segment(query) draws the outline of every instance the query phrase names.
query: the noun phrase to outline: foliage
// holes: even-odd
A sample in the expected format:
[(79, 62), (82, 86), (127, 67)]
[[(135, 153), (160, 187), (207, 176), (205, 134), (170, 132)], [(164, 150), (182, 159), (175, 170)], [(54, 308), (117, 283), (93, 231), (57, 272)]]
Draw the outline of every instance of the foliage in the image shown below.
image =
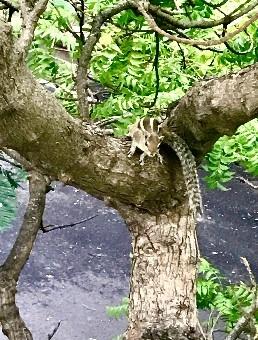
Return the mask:
[(126, 298), (123, 298), (120, 304), (115, 306), (110, 306), (106, 307), (106, 312), (109, 317), (114, 318), (117, 320), (122, 317), (127, 316), (128, 308), (129, 299), (125, 297)]
[(14, 169), (10, 167), (6, 167), (2, 164), (0, 164), (0, 231), (7, 227), (10, 223), (15, 217), (16, 213), (16, 190), (18, 187), (20, 182), (22, 182), (25, 178), (24, 172), (19, 169)]
[(226, 324), (226, 328), (229, 332), (233, 327), (240, 317), (246, 312), (252, 301), (252, 292), (250, 287), (246, 284), (242, 282), (238, 284), (229, 284), (217, 269), (214, 268), (209, 262), (202, 258), (199, 269), (199, 277), (197, 283), (197, 304), (198, 308), (218, 311)]
[(212, 151), (207, 155), (204, 167), (209, 172), (209, 176), (205, 177), (210, 188), (219, 188), (223, 190), (226, 190), (222, 183), (226, 183), (234, 176), (234, 172), (230, 170), (230, 165), (234, 162), (241, 164), (248, 172), (256, 176), (258, 175), (258, 120), (255, 119), (242, 126), (237, 130), (236, 134), (231, 137), (225, 136), (219, 139), (215, 144)]

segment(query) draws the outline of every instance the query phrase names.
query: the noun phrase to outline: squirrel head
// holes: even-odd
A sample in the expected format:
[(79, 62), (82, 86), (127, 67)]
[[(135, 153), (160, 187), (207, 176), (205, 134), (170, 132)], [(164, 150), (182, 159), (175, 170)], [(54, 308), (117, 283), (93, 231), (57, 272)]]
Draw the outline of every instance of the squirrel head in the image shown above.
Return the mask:
[(163, 136), (158, 136), (158, 134), (154, 133), (152, 133), (147, 137), (146, 144), (149, 151), (152, 157), (153, 157), (157, 154), (159, 146), (163, 138)]

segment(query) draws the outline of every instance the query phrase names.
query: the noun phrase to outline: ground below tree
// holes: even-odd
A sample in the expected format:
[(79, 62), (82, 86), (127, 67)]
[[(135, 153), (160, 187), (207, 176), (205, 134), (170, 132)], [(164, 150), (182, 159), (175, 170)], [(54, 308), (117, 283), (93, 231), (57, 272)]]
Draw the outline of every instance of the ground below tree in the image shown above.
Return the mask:
[[(77, 226), (44, 234), (40, 233), (31, 257), (25, 268), (20, 281), (18, 298), (18, 302), (22, 315), (34, 334), (35, 340), (47, 339), (47, 334), (51, 332), (58, 322), (62, 320), (61, 326), (53, 339), (60, 340), (82, 339), (87, 340), (109, 340), (122, 331), (126, 324), (125, 320), (119, 321), (109, 320), (105, 313), (105, 306), (119, 303), (120, 299), (126, 295), (128, 291), (130, 239), (126, 227), (121, 219), (114, 210), (105, 207), (103, 203), (82, 192), (70, 187), (57, 184), (56, 190), (48, 195), (44, 224), (61, 224), (78, 221), (90, 216), (97, 215), (94, 219)], [(245, 256), (249, 261), (258, 279), (257, 249), (258, 243), (258, 226), (257, 191), (234, 179), (229, 186), (230, 190), (226, 192), (203, 190), (205, 210), (205, 220), (198, 228), (199, 240), (202, 256), (206, 257), (222, 270), (227, 277), (233, 280), (247, 279), (246, 271), (240, 260), (240, 256)], [(8, 252), (15, 238), (27, 198), (26, 187), (19, 192), (19, 215), (13, 223), (13, 227), (0, 234), (0, 256), (1, 262)], [(0, 340), (6, 339), (1, 333)]]

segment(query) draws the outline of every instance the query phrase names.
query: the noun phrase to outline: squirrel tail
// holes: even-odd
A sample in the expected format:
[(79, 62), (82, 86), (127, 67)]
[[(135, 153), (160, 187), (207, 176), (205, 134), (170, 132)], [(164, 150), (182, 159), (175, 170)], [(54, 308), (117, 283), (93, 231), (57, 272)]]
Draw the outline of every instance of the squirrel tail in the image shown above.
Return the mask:
[(194, 218), (198, 218), (202, 216), (203, 212), (202, 199), (200, 188), (199, 181), (195, 159), (187, 144), (183, 139), (173, 132), (171, 136), (171, 131), (169, 136), (165, 134), (163, 141), (163, 143), (168, 144), (176, 153), (181, 163), (182, 169), (183, 174), (187, 192), (189, 199), (189, 206)]

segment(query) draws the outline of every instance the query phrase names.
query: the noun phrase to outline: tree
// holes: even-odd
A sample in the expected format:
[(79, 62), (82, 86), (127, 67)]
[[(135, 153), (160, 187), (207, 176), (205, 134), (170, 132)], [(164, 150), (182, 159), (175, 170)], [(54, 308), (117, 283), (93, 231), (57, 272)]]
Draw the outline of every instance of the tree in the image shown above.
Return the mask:
[[(158, 61), (163, 59), (159, 55), (160, 39), (168, 55), (174, 47), (170, 42), (180, 44), (178, 50), (184, 64), (187, 52), (190, 57), (194, 49), (185, 50), (182, 44), (209, 50), (211, 54), (209, 67), (214, 63), (213, 53), (225, 52), (211, 47), (223, 44), (233, 54), (243, 54), (243, 59), (238, 59), (237, 71), (217, 78), (205, 79), (195, 84), (189, 82), (167, 110), (167, 134), (177, 133), (188, 145), (195, 157), (198, 165), (220, 136), (233, 134), (239, 126), (256, 117), (258, 108), (257, 90), (258, 63), (239, 69), (256, 61), (257, 57), (255, 45), (257, 33), (254, 22), (258, 19), (257, 2), (223, 1), (216, 5), (206, 1), (164, 1), (156, 2), (127, 0), (98, 3), (93, 1), (76, 3), (71, 1), (78, 19), (79, 29), (73, 29), (57, 2), (52, 5), (56, 8), (60, 32), (70, 32), (75, 40), (76, 49), (74, 54), (78, 60), (78, 67), (76, 71), (76, 88), (80, 118), (73, 118), (52, 94), (42, 88), (29, 69), (26, 60), (31, 67), (33, 50), (40, 51), (42, 41), (32, 42), (41, 15), (45, 12), (48, 0), (28, 1), (21, 0), (18, 5), (5, 0), (0, 0), (7, 13), (6, 18), (10, 21), (14, 12), (21, 12), (22, 27), (16, 34), (11, 24), (1, 19), (0, 26), (0, 81), (0, 148), (20, 162), (29, 173), (30, 185), (30, 199), (21, 229), (13, 248), (0, 271), (0, 320), (4, 334), (10, 339), (33, 339), (20, 316), (15, 301), (16, 284), (20, 273), (28, 258), (41, 223), (46, 192), (51, 180), (59, 180), (82, 189), (94, 196), (104, 200), (119, 211), (128, 225), (132, 238), (132, 266), (129, 311), (129, 325), (124, 339), (205, 339), (198, 322), (195, 298), (196, 288), (196, 273), (199, 255), (196, 234), (196, 222), (189, 210), (189, 205), (180, 162), (173, 151), (165, 146), (160, 148), (165, 161), (161, 164), (151, 158), (142, 168), (138, 163), (137, 155), (132, 159), (127, 158), (130, 142), (125, 139), (107, 135), (95, 124), (90, 121), (91, 116), (101, 114), (100, 106), (94, 109), (90, 108), (88, 96), (88, 75), (90, 67), (104, 85), (114, 89), (113, 97), (103, 104), (102, 110), (108, 109), (107, 102), (114, 105), (113, 115), (122, 110), (121, 104), (115, 95), (122, 87), (118, 80), (122, 58), (124, 63), (130, 49), (135, 51), (130, 64), (141, 69), (141, 49), (147, 47), (142, 42), (136, 49), (126, 37), (142, 33), (155, 34), (155, 56), (154, 64), (156, 83), (152, 98), (147, 96), (144, 86), (138, 85), (131, 72), (124, 95), (130, 111), (130, 104), (137, 115), (160, 109), (169, 102), (169, 96), (159, 103), (157, 99), (161, 88), (167, 87), (160, 80)], [(97, 53), (102, 49), (104, 54), (108, 42), (95, 46), (109, 25), (116, 27), (111, 35), (121, 57), (105, 65)], [(174, 69), (168, 69), (163, 61), (163, 76), (170, 83)], [(232, 46), (229, 41), (240, 34), (239, 42)], [(46, 63), (56, 79), (55, 66)], [(118, 73), (109, 79), (108, 72), (114, 70)], [(180, 94), (192, 85), (181, 99)], [(242, 51), (236, 51), (236, 46), (242, 46)], [(151, 51), (146, 48), (145, 59)], [(244, 39), (242, 33), (247, 35), (250, 41)], [(229, 31), (227, 26), (236, 22)], [(140, 96), (146, 100), (138, 103)]]

